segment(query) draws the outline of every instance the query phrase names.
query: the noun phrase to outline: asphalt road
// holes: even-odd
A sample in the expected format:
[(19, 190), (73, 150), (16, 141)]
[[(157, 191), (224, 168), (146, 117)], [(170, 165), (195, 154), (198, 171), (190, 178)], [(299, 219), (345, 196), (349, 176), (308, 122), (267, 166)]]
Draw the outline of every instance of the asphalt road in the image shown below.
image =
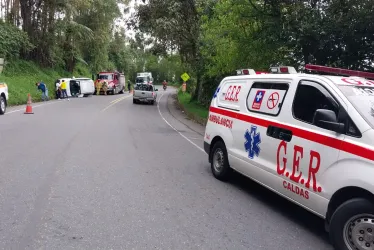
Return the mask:
[(65, 101), (55, 101), (34, 105), (34, 115), (23, 115), (24, 107), (9, 108), (6, 116), (0, 116), (0, 249), (205, 249), (295, 250), (300, 249), (320, 250), (331, 249), (323, 228), (323, 221), (238, 174), (230, 183), (222, 183), (212, 177), (206, 155), (203, 151), (203, 128), (187, 120), (172, 105), (171, 93), (176, 92), (170, 88), (165, 92), (160, 88), (158, 105), (134, 105), (129, 94), (110, 96), (96, 96)]

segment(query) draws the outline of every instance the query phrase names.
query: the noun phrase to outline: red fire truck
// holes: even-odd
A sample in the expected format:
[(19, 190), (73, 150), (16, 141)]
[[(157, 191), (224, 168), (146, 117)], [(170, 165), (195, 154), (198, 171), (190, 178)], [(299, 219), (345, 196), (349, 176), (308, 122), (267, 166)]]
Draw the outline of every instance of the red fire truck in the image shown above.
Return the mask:
[(125, 89), (125, 78), (124, 74), (117, 72), (101, 72), (97, 74), (97, 79), (95, 82), (95, 89), (97, 85), (97, 83), (102, 82), (100, 83), (106, 82), (108, 87), (107, 89), (107, 93), (113, 94), (124, 93)]

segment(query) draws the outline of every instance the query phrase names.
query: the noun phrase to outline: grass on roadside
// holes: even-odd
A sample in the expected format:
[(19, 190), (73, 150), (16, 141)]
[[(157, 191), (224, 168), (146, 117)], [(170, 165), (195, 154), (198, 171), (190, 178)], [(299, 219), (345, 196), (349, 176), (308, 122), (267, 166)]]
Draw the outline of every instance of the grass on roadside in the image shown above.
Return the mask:
[(191, 94), (190, 94), (186, 92), (182, 92), (180, 89), (178, 92), (178, 100), (185, 108), (188, 112), (192, 113), (201, 118), (202, 118), (206, 119), (208, 116), (208, 112), (209, 114), (208, 108), (200, 104), (195, 101), (191, 101)]
[[(49, 99), (53, 99), (55, 95), (55, 80), (59, 78), (66, 77), (72, 77), (71, 72), (70, 74), (61, 69), (50, 69), (42, 68), (32, 62), (19, 60), (17, 61), (10, 61), (6, 66), (2, 74), (0, 74), (0, 82), (4, 82), (8, 85), (9, 93), (9, 100), (8, 104), (12, 106), (17, 105), (25, 104), (27, 101), (27, 94), (30, 93), (32, 97), (33, 102), (41, 101), (41, 92), (37, 90), (35, 83), (42, 81), (47, 84)], [(89, 74), (88, 71), (84, 72), (81, 68), (79, 71), (74, 73), (76, 77), (81, 76), (86, 76), (91, 77), (87, 73)]]

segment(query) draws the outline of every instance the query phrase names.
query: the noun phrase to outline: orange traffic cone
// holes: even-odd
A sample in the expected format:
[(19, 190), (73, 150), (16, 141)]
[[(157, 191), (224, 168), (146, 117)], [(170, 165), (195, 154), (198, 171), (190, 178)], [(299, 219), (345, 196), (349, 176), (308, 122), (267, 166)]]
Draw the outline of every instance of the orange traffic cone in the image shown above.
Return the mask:
[(23, 114), (34, 114), (32, 110), (32, 105), (31, 107), (32, 102), (31, 100), (31, 96), (32, 95), (28, 94), (28, 99), (25, 113)]

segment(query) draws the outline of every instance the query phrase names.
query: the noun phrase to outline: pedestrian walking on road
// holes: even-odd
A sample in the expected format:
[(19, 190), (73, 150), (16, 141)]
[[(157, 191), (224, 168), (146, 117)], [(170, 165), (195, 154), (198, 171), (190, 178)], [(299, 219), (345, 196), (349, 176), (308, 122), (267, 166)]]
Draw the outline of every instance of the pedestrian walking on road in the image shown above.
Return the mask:
[(128, 80), (128, 88), (130, 94), (131, 92), (131, 82), (132, 81)]
[(42, 101), (48, 101), (49, 97), (48, 99), (48, 90), (46, 84), (41, 81), (40, 83), (36, 83), (37, 88), (42, 91)]
[(67, 85), (65, 81), (66, 80), (62, 80), (62, 82), (60, 86), (62, 95), (62, 98), (64, 99), (66, 98), (69, 102), (68, 94), (67, 96), (67, 91), (66, 87), (67, 89)]

